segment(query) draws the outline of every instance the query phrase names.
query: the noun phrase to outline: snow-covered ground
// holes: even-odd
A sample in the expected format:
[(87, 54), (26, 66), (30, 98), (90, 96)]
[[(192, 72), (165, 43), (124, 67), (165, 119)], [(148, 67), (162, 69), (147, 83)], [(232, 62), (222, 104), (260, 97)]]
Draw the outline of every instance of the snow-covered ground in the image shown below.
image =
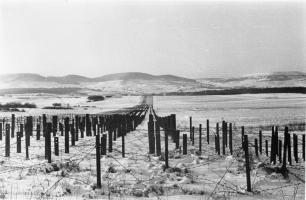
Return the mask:
[[(53, 137), (52, 141), (52, 158), (53, 164), (48, 164), (44, 157), (44, 141), (35, 141), (35, 135), (31, 138), (30, 155), (30, 160), (25, 160), (24, 141), (22, 143), (22, 154), (16, 153), (16, 144), (15, 139), (11, 139), (11, 155), (9, 159), (0, 155), (0, 198), (11, 199), (125, 199), (172, 199), (251, 199), (305, 199), (305, 185), (301, 179), (305, 181), (304, 173), (305, 165), (301, 158), (298, 163), (293, 162), (293, 166), (289, 167), (290, 173), (289, 178), (285, 179), (278, 173), (270, 169), (268, 162), (269, 158), (262, 154), (256, 159), (252, 143), (249, 148), (251, 159), (251, 173), (252, 193), (246, 192), (246, 182), (244, 158), (241, 148), (240, 134), (234, 134), (234, 154), (230, 157), (228, 147), (225, 155), (216, 155), (214, 148), (214, 138), (210, 137), (210, 144), (206, 144), (206, 138), (204, 133), (202, 155), (198, 154), (198, 131), (196, 130), (195, 147), (188, 139), (188, 155), (182, 155), (175, 147), (174, 143), (169, 138), (169, 169), (163, 170), (164, 158), (148, 154), (147, 117), (137, 129), (126, 136), (126, 158), (121, 157), (121, 137), (114, 142), (114, 151), (101, 158), (102, 189), (95, 189), (96, 178), (94, 137), (87, 137), (78, 141), (75, 147), (70, 147), (70, 154), (64, 154), (64, 137), (60, 137), (60, 156), (53, 156)], [(269, 119), (269, 123), (273, 123), (275, 118), (280, 124), (288, 122), (283, 119), (302, 121), (305, 119), (305, 95), (276, 95), (269, 95), (201, 96), (195, 97), (154, 97), (154, 106), (158, 115), (176, 114), (178, 129), (188, 134), (189, 116), (193, 116), (194, 125), (202, 122), (204, 129), (207, 117), (213, 122), (223, 120), (232, 121), (240, 125), (248, 125), (257, 126)], [(134, 97), (125, 97), (118, 99), (117, 108), (127, 106)], [(161, 130), (161, 140), (162, 152), (164, 152), (164, 132)], [(4, 149), (4, 139), (0, 143), (0, 148)], [(249, 142), (253, 143), (254, 137), (250, 135)], [(234, 133), (238, 131), (235, 125)], [(212, 137), (215, 131), (211, 129)], [(258, 119), (261, 114), (263, 119)], [(251, 114), (256, 114), (254, 118)], [(264, 138), (269, 140), (269, 136)]]
[[(43, 95), (16, 95), (0, 96), (0, 103), (4, 104), (8, 102), (33, 103), (37, 105), (37, 108), (31, 109), (24, 108), (25, 112), (0, 112), (0, 117), (9, 117), (13, 113), (17, 116), (32, 115), (51, 114), (71, 114), (69, 113), (78, 114), (85, 114), (83, 113), (93, 114), (115, 110), (134, 106), (140, 103), (142, 97), (138, 96), (127, 96), (106, 98), (106, 99), (102, 101), (92, 102), (87, 102), (87, 96), (50, 95), (45, 94)], [(72, 109), (62, 110), (46, 109), (42, 109), (43, 107), (48, 106), (52, 106), (53, 103), (60, 103), (64, 106), (68, 105), (72, 107)]]
[(244, 94), (240, 95), (220, 95), (198, 96), (154, 96), (154, 109), (161, 115), (176, 114), (177, 124), (180, 127), (189, 127), (189, 116), (193, 116), (194, 125), (197, 126), (200, 124), (206, 124), (206, 119), (210, 119), (211, 125), (215, 127), (215, 123), (223, 120), (231, 122), (238, 126), (251, 126), (255, 127), (273, 125), (279, 125), (279, 126), (292, 123), (305, 123), (306, 111), (306, 95), (300, 94)]

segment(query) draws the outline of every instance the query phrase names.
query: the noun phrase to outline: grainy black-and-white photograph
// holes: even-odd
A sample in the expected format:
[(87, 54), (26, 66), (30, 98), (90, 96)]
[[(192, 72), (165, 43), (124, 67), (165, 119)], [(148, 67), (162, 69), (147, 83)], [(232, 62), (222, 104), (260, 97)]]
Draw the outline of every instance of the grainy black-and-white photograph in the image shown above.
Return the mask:
[(288, 1), (282, 0), (192, 0), (1, 0), (0, 5), (0, 199), (15, 200), (80, 200), (87, 199), (130, 200), (136, 199), (147, 200), (301, 200), (305, 199), (305, 134), (306, 112), (306, 2), (301, 0)]

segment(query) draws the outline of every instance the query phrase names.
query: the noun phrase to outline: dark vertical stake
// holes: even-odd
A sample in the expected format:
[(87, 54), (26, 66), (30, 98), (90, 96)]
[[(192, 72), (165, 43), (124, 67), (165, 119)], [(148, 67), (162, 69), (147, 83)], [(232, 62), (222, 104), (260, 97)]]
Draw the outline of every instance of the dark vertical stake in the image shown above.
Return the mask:
[(111, 152), (112, 152), (112, 138), (113, 140), (112, 136), (112, 132), (110, 131), (108, 131), (108, 142), (109, 140), (108, 151)]
[(287, 161), (287, 157), (286, 159), (287, 154), (288, 138), (287, 136), (288, 132), (288, 127), (285, 127), (284, 136), (284, 145), (283, 156), (283, 160), (282, 171), (285, 172), (287, 171), (287, 166), (286, 168)]
[(15, 114), (12, 114), (12, 118), (11, 127), (11, 137), (14, 138), (15, 126)]
[(217, 123), (216, 126), (217, 140), (217, 150), (219, 156), (220, 154), (220, 142), (219, 127), (219, 123)]
[(157, 121), (155, 121), (155, 129), (156, 145), (156, 155), (159, 156), (161, 155), (161, 147), (160, 132), (160, 128)]
[(228, 131), (227, 122), (224, 122), (224, 127), (225, 133), (224, 131), (225, 139), (225, 145), (227, 148), (228, 144), (228, 139), (227, 134), (228, 136)]
[(45, 141), (46, 155), (48, 162), (49, 163), (51, 163), (51, 139), (52, 127), (52, 123), (47, 123), (47, 129), (45, 137)]
[(245, 159), (246, 171), (247, 187), (247, 191), (251, 192), (251, 186), (250, 171), (249, 160), (248, 145), (248, 135), (244, 135), (244, 143)]
[(265, 140), (265, 144), (266, 156), (268, 156), (268, 150), (269, 152), (268, 147), (268, 140)]
[(5, 144), (5, 155), (6, 157), (10, 157), (10, 125), (8, 124), (6, 124), (6, 135), (5, 139), (6, 137)]
[(73, 122), (70, 126), (71, 138), (71, 146), (75, 146), (75, 135), (74, 124)]
[(122, 139), (122, 157), (125, 157), (125, 134), (123, 133), (121, 137)]
[(69, 153), (69, 117), (66, 117), (64, 121), (65, 129), (65, 153)]
[(232, 139), (232, 123), (230, 123), (229, 126), (229, 142), (230, 154), (233, 155)]
[(271, 163), (275, 164), (274, 159), (275, 155), (274, 148), (275, 150), (274, 143), (275, 145), (274, 139), (275, 141), (274, 127), (272, 126), (271, 140), (270, 155), (270, 163)]
[(287, 149), (288, 147), (288, 159), (289, 165), (292, 165), (291, 148), (291, 136), (288, 132), (287, 134), (288, 140), (287, 139), (288, 145)]
[(2, 123), (0, 123), (0, 140), (2, 140), (2, 131), (3, 127), (2, 129)]
[(223, 155), (225, 155), (225, 151), (226, 141), (226, 132), (225, 125), (225, 121), (222, 121), (222, 151)]
[(258, 139), (256, 137), (254, 143), (255, 141), (255, 152), (257, 158), (258, 156)]
[(302, 153), (303, 159), (305, 162), (305, 134), (303, 134), (302, 139)]
[(243, 143), (244, 137), (244, 126), (241, 126), (241, 137), (242, 147), (243, 149), (244, 141)]
[(207, 119), (207, 142), (209, 145), (209, 119)]
[(107, 141), (107, 134), (103, 134), (101, 138), (101, 153), (102, 155), (106, 155), (106, 151)]
[(56, 137), (54, 137), (54, 153), (57, 157), (59, 154), (59, 139), (56, 135)]
[(167, 128), (168, 130), (167, 126), (165, 130), (164, 128), (165, 132), (165, 168), (169, 168), (168, 157), (168, 132)]
[(37, 124), (36, 131), (36, 140), (40, 140), (40, 124)]
[(262, 132), (260, 129), (259, 134), (259, 151), (261, 155), (262, 153)]
[(202, 151), (202, 124), (199, 124), (199, 152), (201, 155)]
[(189, 119), (190, 131), (190, 138), (192, 141), (192, 117), (190, 115)]
[(187, 134), (183, 134), (183, 155), (187, 155)]
[(192, 130), (192, 144), (194, 147), (194, 139), (195, 131), (195, 127), (193, 125)]
[(97, 188), (101, 188), (101, 168), (100, 157), (101, 159), (100, 150), (100, 136), (98, 133), (96, 136), (96, 162), (97, 178)]
[(150, 154), (154, 154), (155, 152), (155, 145), (154, 130), (154, 126), (153, 115), (151, 120), (149, 120), (148, 125), (148, 131), (149, 147), (149, 152)]
[(293, 148), (294, 154), (295, 162), (298, 163), (298, 138), (296, 134), (293, 134), (293, 146), (294, 150)]
[(19, 132), (17, 132), (17, 153), (21, 153), (21, 133)]
[(176, 141), (176, 149), (179, 149), (180, 137), (180, 130), (176, 130), (176, 137), (175, 135)]

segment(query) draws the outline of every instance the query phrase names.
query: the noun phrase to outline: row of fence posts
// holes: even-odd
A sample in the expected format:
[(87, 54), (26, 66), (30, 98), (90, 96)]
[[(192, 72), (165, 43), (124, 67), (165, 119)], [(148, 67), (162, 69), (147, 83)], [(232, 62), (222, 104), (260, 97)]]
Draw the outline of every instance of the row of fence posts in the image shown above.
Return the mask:
[[(58, 133), (62, 136), (64, 136), (65, 144), (65, 153), (69, 153), (70, 139), (71, 141), (71, 146), (75, 146), (75, 142), (79, 140), (79, 129), (81, 133), (81, 138), (84, 138), (84, 131), (86, 126), (87, 136), (92, 136), (92, 131), (95, 135), (99, 132), (104, 131), (102, 132), (108, 131), (110, 135), (114, 135), (114, 140), (116, 140), (118, 128), (117, 126), (118, 118), (123, 116), (118, 114), (104, 115), (91, 115), (87, 114), (84, 116), (75, 115), (72, 119), (70, 117), (66, 117), (61, 121), (65, 121), (63, 123), (58, 120), (58, 116), (51, 116), (51, 121), (47, 122), (47, 117), (44, 113), (42, 116), (42, 124), (36, 123), (36, 140), (41, 140), (41, 125), (43, 134), (42, 135), (45, 139), (45, 158), (51, 163), (51, 135), (53, 132), (54, 144), (54, 153), (57, 157), (59, 154), (59, 140)], [(29, 159), (29, 149), (31, 136), (33, 136), (33, 116), (29, 116), (22, 120), (26, 124), (19, 124), (19, 130), (17, 130), (16, 145), (17, 153), (21, 153), (22, 149), (21, 146), (22, 146), (21, 142), (25, 131), (25, 147), (26, 159)], [(0, 123), (0, 140), (2, 140), (3, 128), (3, 124), (5, 129), (5, 156), (10, 158), (11, 142), (11, 138), (15, 138), (15, 115), (12, 114), (11, 123), (5, 123), (7, 124)], [(143, 120), (145, 115), (142, 113), (147, 111), (147, 105), (137, 108), (124, 116), (128, 129), (130, 130), (135, 129), (138, 124)], [(109, 151), (112, 151), (112, 142), (109, 145)]]
[[(97, 184), (97, 188), (101, 188), (101, 160), (100, 162), (101, 155), (106, 155), (107, 153), (107, 140), (108, 142), (108, 152), (111, 153), (113, 148), (113, 141), (115, 141), (119, 138), (121, 137), (121, 149), (122, 157), (125, 157), (125, 138), (126, 134), (130, 132), (135, 130), (138, 125), (141, 124), (145, 117), (147, 112), (147, 108), (139, 112), (133, 112), (131, 116), (125, 115), (114, 115), (113, 125), (111, 130), (108, 131), (108, 134), (104, 133), (100, 137), (100, 132), (97, 133), (96, 138), (96, 154)], [(132, 125), (129, 120), (131, 118), (136, 118), (134, 119)]]
[[(51, 122), (47, 122), (46, 115), (43, 115), (43, 136), (45, 139), (45, 159), (50, 163), (52, 162), (51, 155), (51, 134), (53, 135), (54, 141), (54, 152), (55, 156), (59, 156), (59, 138), (57, 135), (57, 127), (59, 126), (60, 135), (65, 137), (65, 153), (69, 153), (69, 132), (71, 136), (71, 146), (75, 146), (75, 141), (78, 141), (78, 130), (81, 130), (81, 138), (84, 138), (84, 130), (86, 130), (86, 136), (92, 136), (92, 131), (96, 139), (96, 159), (97, 181), (97, 187), (101, 189), (101, 163), (100, 161), (101, 155), (107, 155), (107, 137), (108, 139), (108, 152), (112, 152), (113, 145), (113, 141), (120, 137), (122, 138), (122, 157), (125, 157), (125, 135), (129, 132), (135, 130), (138, 125), (144, 120), (148, 109), (148, 105), (142, 105), (140, 108), (133, 110), (127, 114), (100, 115), (100, 116), (86, 114), (81, 121), (81, 117), (76, 115), (72, 120), (68, 117), (64, 117), (64, 125), (61, 123), (58, 124), (58, 116), (52, 116)], [(10, 138), (13, 138), (14, 132), (15, 119), (15, 115), (12, 115), (12, 124), (5, 124), (5, 156), (10, 158)], [(33, 134), (33, 117), (26, 117), (25, 130), (25, 137), (26, 159), (29, 159), (29, 154), (30, 138)], [(20, 124), (20, 129), (17, 133), (17, 153), (21, 153), (21, 140), (23, 136), (23, 124)], [(36, 135), (36, 139), (40, 141), (40, 124), (37, 124)], [(0, 123), (0, 140), (2, 140), (2, 123)], [(108, 134), (101, 132), (106, 132), (107, 130)], [(100, 137), (100, 133), (102, 133), (102, 137)]]
[[(149, 153), (154, 155), (156, 145), (156, 155), (160, 156), (160, 132), (159, 127), (163, 128), (165, 135), (165, 167), (169, 168), (168, 151), (168, 136), (170, 136), (176, 145), (176, 149), (179, 148), (180, 131), (176, 129), (176, 124), (175, 122), (176, 118), (175, 114), (163, 117), (158, 117), (153, 109), (153, 113), (155, 117), (155, 135), (154, 132), (154, 123), (152, 113), (149, 117), (148, 127), (149, 147)], [(273, 127), (272, 130), (270, 153), (270, 161), (272, 164), (276, 164), (276, 156), (278, 156), (279, 163), (282, 163), (282, 170), (286, 173), (287, 154), (288, 156), (288, 161), (290, 165), (292, 164), (291, 153), (291, 142), (290, 135), (288, 132), (288, 127), (285, 127), (284, 134), (284, 143), (278, 139), (278, 127)], [(226, 155), (226, 149), (228, 146), (230, 155), (233, 155), (233, 128), (232, 124), (222, 120), (222, 154)], [(241, 147), (244, 152), (246, 165), (247, 191), (251, 191), (250, 166), (249, 165), (249, 143), (248, 136), (245, 132), (245, 127), (241, 126)], [(254, 138), (254, 149), (256, 157), (262, 154), (263, 150), (263, 144), (262, 131), (259, 131), (259, 138)], [(215, 153), (221, 154), (220, 136), (219, 123), (216, 123), (215, 144)], [(293, 153), (296, 163), (298, 163), (298, 135), (293, 134)], [(195, 135), (195, 128), (192, 123), (192, 116), (189, 119), (189, 124), (190, 138), (192, 145), (194, 145)], [(199, 155), (202, 151), (202, 124), (199, 124)], [(187, 134), (183, 133), (183, 155), (187, 155)], [(209, 120), (206, 120), (206, 139), (208, 145), (209, 143), (210, 131)], [(302, 151), (303, 159), (305, 162), (305, 135), (302, 135)], [(269, 149), (268, 144), (268, 140), (265, 140), (266, 148), (266, 156), (268, 156)], [(284, 146), (284, 150), (282, 152), (282, 146)]]

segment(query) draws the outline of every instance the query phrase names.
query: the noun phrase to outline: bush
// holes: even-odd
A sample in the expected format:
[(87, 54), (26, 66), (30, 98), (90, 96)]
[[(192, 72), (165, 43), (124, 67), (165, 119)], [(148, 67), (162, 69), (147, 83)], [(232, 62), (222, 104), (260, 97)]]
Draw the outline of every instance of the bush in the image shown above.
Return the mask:
[(36, 108), (36, 105), (32, 103), (24, 103), (24, 104), (16, 102), (9, 102), (5, 104), (0, 104), (0, 108), (2, 109), (15, 108)]
[(103, 101), (105, 98), (103, 96), (99, 95), (92, 95), (87, 98), (89, 101)]

